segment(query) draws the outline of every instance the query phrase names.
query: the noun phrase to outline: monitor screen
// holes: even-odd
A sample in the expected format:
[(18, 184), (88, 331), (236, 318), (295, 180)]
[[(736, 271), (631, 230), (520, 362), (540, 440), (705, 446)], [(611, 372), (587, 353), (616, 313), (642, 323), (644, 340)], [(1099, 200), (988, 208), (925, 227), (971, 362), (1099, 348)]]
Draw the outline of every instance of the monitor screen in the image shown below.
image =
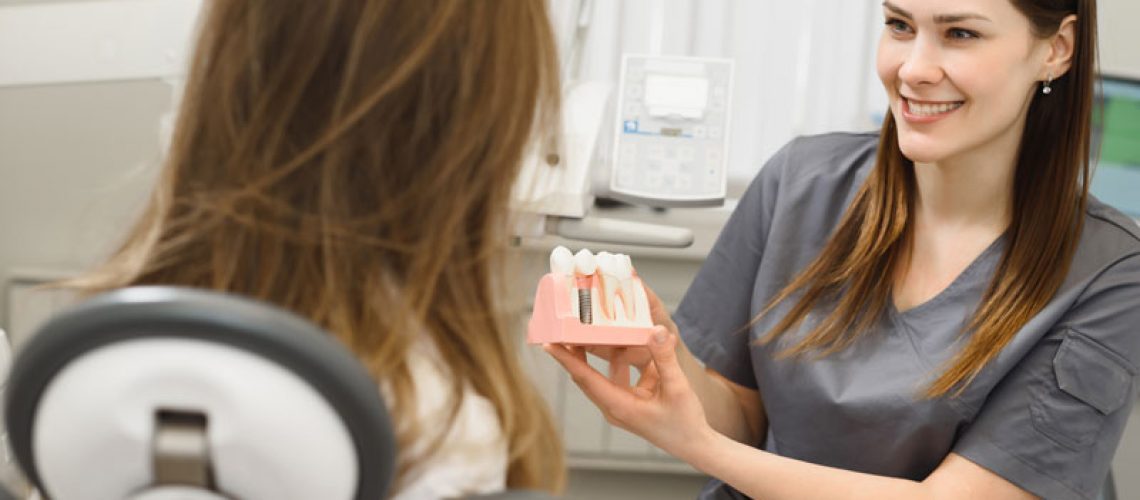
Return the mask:
[(1099, 162), (1096, 166), (1091, 187), (1092, 194), (1102, 201), (1135, 218), (1140, 218), (1140, 80), (1105, 77), (1102, 82), (1103, 100), (1103, 116), (1095, 122), (1104, 125), (1098, 134), (1101, 142)]

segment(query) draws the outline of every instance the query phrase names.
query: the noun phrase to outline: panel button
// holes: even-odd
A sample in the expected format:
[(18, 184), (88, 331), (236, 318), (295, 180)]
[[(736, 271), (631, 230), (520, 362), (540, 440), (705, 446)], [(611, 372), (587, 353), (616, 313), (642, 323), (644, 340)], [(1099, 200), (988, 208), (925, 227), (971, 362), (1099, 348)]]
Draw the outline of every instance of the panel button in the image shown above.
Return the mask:
[(674, 179), (674, 187), (678, 192), (683, 193), (688, 192), (692, 187), (692, 177), (688, 175), (677, 175)]
[(650, 170), (646, 172), (646, 183), (648, 187), (655, 189), (661, 187), (663, 183), (663, 176), (660, 170)]

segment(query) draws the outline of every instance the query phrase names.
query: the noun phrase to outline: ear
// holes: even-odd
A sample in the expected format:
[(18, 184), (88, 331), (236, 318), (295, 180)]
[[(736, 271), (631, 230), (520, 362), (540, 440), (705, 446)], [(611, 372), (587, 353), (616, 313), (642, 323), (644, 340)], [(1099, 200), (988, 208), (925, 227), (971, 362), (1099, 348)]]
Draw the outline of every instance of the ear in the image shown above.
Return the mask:
[(1071, 67), (1076, 47), (1076, 37), (1077, 15), (1069, 15), (1063, 20), (1057, 33), (1048, 39), (1049, 48), (1045, 64), (1039, 79), (1044, 80), (1051, 74), (1053, 79), (1059, 78), (1068, 72)]

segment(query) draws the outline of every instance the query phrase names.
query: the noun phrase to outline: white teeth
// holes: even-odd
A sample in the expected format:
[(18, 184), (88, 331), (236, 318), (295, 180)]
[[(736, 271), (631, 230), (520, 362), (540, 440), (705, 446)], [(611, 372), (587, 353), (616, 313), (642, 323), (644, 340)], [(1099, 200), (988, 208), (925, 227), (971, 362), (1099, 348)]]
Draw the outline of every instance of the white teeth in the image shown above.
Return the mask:
[(573, 255), (570, 250), (563, 246), (558, 246), (551, 252), (550, 259), (550, 267), (551, 273), (564, 276), (573, 275), (575, 271), (575, 260)]
[(594, 274), (597, 268), (597, 261), (595, 256), (587, 249), (582, 249), (574, 256), (575, 272), (580, 275), (587, 276)]
[(957, 109), (963, 105), (963, 102), (949, 103), (927, 104), (918, 103), (913, 101), (907, 100), (908, 106), (911, 114), (919, 116), (930, 116), (947, 113)]
[(648, 327), (652, 325), (644, 290), (639, 286), (630, 256), (622, 254), (614, 254), (604, 251), (594, 254), (585, 248), (572, 255), (567, 247), (560, 246), (551, 251), (550, 260), (551, 273), (574, 278), (566, 280), (574, 314), (578, 316), (579, 288), (591, 282), (592, 290), (583, 290), (588, 298), (590, 318), (581, 321), (600, 325)]

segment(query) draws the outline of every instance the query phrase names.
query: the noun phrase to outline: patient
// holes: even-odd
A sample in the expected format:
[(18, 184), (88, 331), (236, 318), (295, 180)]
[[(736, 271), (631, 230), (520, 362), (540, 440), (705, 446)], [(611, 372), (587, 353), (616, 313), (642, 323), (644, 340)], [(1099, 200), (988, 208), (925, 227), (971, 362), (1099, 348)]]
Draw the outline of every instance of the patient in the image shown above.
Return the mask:
[(101, 267), (72, 283), (86, 292), (153, 284), (192, 286), (246, 295), (290, 309), (323, 326), (353, 351), (379, 381), (397, 425), (401, 457), (395, 497), (428, 498), (493, 492), (509, 487), (559, 492), (565, 483), (561, 445), (547, 408), (519, 364), (514, 336), (504, 320), (500, 303), (509, 195), (526, 148), (557, 113), (558, 67), (544, 2), (529, 0), (209, 0), (170, 153), (150, 203), (120, 249)]

